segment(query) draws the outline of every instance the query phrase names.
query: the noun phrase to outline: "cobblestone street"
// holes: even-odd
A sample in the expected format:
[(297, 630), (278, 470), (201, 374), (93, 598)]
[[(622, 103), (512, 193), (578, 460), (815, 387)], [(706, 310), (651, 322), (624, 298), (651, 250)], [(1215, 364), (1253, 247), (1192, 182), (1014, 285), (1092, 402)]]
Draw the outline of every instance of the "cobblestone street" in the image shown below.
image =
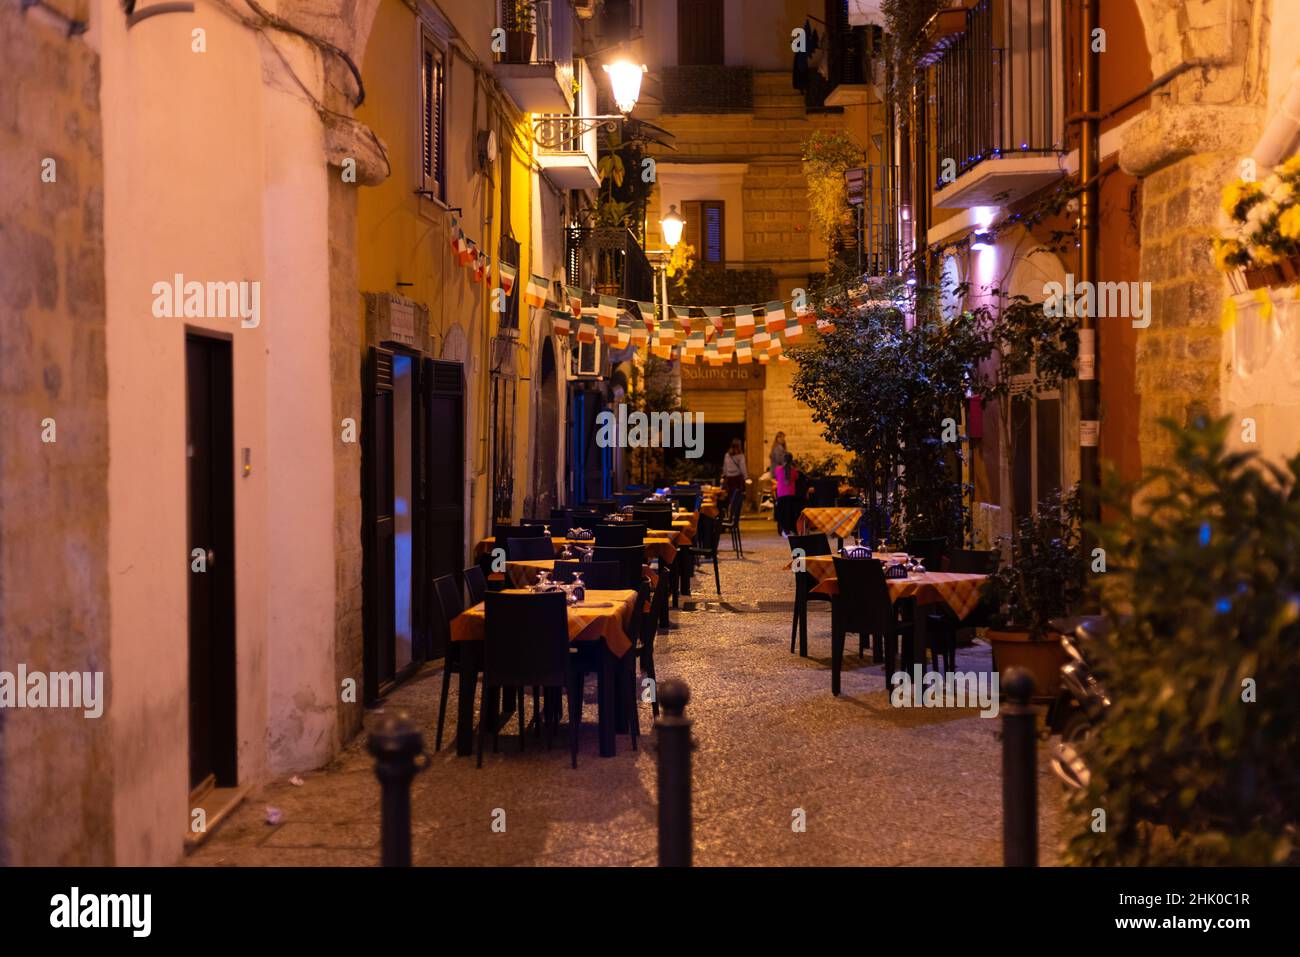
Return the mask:
[[(854, 638), (846, 650), (844, 692), (838, 700), (830, 694), (830, 617), (823, 603), (811, 606), (809, 659), (789, 654), (791, 599), (787, 546), (766, 520), (745, 524), (745, 559), (721, 558), (722, 600), (715, 597), (711, 573), (696, 578), (694, 600), (673, 614), (674, 628), (656, 640), (659, 677), (681, 677), (689, 683), (697, 749), (694, 769), (695, 861), (701, 865), (998, 865), (1001, 861), (1000, 753), (995, 720), (981, 719), (975, 710), (894, 709), (886, 696), (881, 667), (857, 658)], [(649, 707), (643, 705), (641, 750), (634, 752), (621, 734), (616, 758), (602, 759), (596, 754), (595, 681), (589, 677), (578, 770), (569, 769), (566, 727), (550, 753), (532, 739), (520, 754), (514, 732), (502, 733), (499, 754), (486, 754), (483, 770), (454, 755), (455, 680), (443, 747), (412, 786), (413, 854), (415, 865), (647, 865), (656, 862), (655, 765)], [(201, 865), (372, 865), (378, 862), (379, 788), (362, 734), (328, 767), (305, 775), (301, 788), (280, 779), (251, 795), (187, 861)], [(436, 663), (389, 697), (381, 710), (409, 712), (432, 747), (441, 674)], [(1040, 752), (1040, 860), (1055, 864), (1060, 789), (1046, 768), (1046, 750)], [(991, 664), (985, 644), (959, 650), (961, 670), (987, 670)], [(495, 808), (505, 811), (505, 833), (491, 829)], [(279, 825), (266, 824), (268, 804), (282, 813)], [(793, 830), (797, 808), (806, 815), (806, 831)], [(374, 710), (365, 716), (368, 728), (382, 717)]]

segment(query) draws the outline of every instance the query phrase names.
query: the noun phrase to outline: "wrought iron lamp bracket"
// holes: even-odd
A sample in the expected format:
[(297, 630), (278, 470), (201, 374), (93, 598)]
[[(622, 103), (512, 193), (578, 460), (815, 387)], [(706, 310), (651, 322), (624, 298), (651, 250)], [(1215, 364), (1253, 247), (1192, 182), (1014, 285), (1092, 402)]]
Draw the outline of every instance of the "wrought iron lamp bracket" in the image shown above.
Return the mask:
[(574, 140), (599, 127), (603, 127), (609, 132), (616, 132), (619, 122), (625, 118), (620, 114), (613, 115), (583, 116), (545, 114), (533, 116), (533, 137), (543, 149), (559, 149), (564, 143)]

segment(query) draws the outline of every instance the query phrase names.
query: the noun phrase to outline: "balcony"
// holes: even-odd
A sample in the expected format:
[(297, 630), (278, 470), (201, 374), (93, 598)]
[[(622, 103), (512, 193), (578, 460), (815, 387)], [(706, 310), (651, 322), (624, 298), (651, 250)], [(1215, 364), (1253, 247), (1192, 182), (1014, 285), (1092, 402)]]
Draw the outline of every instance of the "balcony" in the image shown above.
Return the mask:
[[(601, 182), (597, 166), (598, 137), (599, 127), (590, 123), (582, 123), (571, 114), (544, 114), (538, 118), (536, 129), (538, 148), (538, 162), (554, 184), (561, 189), (588, 190), (598, 188)], [(576, 60), (575, 73), (580, 79), (575, 101), (579, 116), (594, 116), (597, 112), (597, 96), (596, 85), (584, 59)]]
[(979, 1), (937, 13), (926, 30), (927, 52), (926, 94), (934, 110), (929, 126), (932, 148), (929, 165), (935, 207), (947, 208), (1006, 205), (1031, 194), (1065, 175), (1059, 158), (1064, 146), (1064, 81), (1061, 74), (1052, 0), (1018, 0), (996, 5), (990, 0)]
[(882, 98), (884, 79), (883, 73), (884, 61), (882, 54), (883, 32), (879, 26), (850, 26), (845, 26), (828, 34), (827, 51), (829, 77), (821, 105), (828, 108), (869, 104), (873, 97)]
[(572, 227), (568, 228), (566, 235), (567, 283), (584, 290), (594, 289), (597, 293), (641, 301), (654, 300), (654, 271), (633, 232), (623, 227)]
[[(493, 67), (494, 75), (521, 111), (532, 113), (571, 113), (573, 109), (573, 19), (571, 6), (564, 0), (536, 0), (532, 22), (527, 24), (515, 22), (513, 2), (502, 0), (500, 25), (507, 31), (507, 48)], [(528, 45), (530, 30), (534, 41)]]
[(865, 167), (865, 186), (862, 205), (853, 207), (854, 218), (852, 227), (835, 246), (833, 252), (840, 262), (860, 276), (885, 278), (898, 275), (900, 271), (903, 223), (899, 211), (899, 168), (894, 166), (872, 164)]

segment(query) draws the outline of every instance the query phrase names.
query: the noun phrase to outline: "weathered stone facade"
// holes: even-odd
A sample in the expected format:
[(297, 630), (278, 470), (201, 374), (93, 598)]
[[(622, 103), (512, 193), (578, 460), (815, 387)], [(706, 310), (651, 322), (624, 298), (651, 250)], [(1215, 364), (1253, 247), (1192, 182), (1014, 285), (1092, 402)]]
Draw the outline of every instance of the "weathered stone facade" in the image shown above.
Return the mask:
[[(9, 75), (0, 104), (0, 155), (5, 156), (6, 186), (0, 193), (0, 445), (0, 671), (108, 671), (109, 628), (107, 467), (108, 458), (100, 80), (99, 56), (42, 10), (20, 15), (15, 4), (0, 17), (0, 59)], [(112, 863), (114, 844), (110, 718), (87, 719), (80, 710), (0, 710), (0, 866)], [(111, 702), (113, 676), (105, 674), (105, 694)]]

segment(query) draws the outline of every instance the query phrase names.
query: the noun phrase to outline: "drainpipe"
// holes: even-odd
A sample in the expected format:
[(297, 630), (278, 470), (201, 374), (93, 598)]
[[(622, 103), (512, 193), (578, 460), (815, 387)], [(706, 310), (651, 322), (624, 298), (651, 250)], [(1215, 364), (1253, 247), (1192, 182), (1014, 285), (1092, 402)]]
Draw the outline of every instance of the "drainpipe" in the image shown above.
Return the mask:
[[(1099, 121), (1097, 117), (1099, 92), (1099, 60), (1092, 47), (1092, 37), (1098, 26), (1100, 0), (1082, 0), (1080, 41), (1081, 47), (1083, 112), (1086, 116), (1081, 125), (1080, 158), (1080, 179), (1084, 186), (1080, 199), (1081, 236), (1078, 281), (1090, 283), (1097, 282), (1097, 251), (1099, 231)], [(1095, 297), (1090, 297), (1090, 307), (1079, 319), (1079, 375), (1080, 427), (1079, 442), (1082, 516), (1085, 526), (1100, 519), (1099, 397), (1098, 380), (1098, 332), (1094, 307)], [(1086, 559), (1096, 545), (1092, 533), (1085, 531), (1084, 545)]]

